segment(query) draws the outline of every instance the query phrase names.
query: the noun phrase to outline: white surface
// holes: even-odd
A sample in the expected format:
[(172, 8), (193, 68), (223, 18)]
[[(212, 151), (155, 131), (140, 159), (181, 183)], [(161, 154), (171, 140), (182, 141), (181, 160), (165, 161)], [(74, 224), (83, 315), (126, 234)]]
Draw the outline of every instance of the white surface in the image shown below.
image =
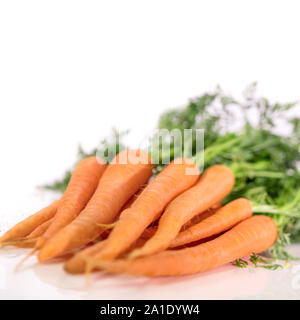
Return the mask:
[[(300, 299), (300, 264), (296, 264), (286, 269), (274, 271), (250, 268), (242, 269), (229, 265), (201, 274), (191, 276), (153, 279), (132, 277), (130, 276), (110, 275), (102, 273), (95, 274), (91, 277), (90, 286), (86, 289), (84, 276), (74, 276), (66, 274), (63, 270), (61, 264), (38, 265), (34, 258), (30, 259), (21, 271), (14, 273), (14, 266), (27, 251), (23, 249), (7, 249), (0, 251), (0, 272), (5, 275), (6, 283), (0, 286), (0, 299), (121, 299), (137, 300), (142, 299)], [(292, 251), (300, 253), (300, 246)]]
[[(56, 196), (37, 192), (35, 188), (60, 176), (74, 161), (77, 145), (80, 141), (87, 149), (93, 148), (112, 126), (122, 129), (132, 129), (130, 141), (133, 146), (155, 126), (160, 113), (167, 108), (184, 104), (188, 99), (213, 88), (218, 83), (231, 93), (239, 95), (246, 85), (257, 79), (260, 93), (275, 100), (291, 101), (300, 99), (299, 80), (300, 68), (299, 15), (300, 3), (296, 1), (179, 1), (173, 0), (144, 2), (139, 1), (29, 1), (0, 1), (0, 177), (0, 232), (25, 215), (34, 212)], [(199, 298), (282, 297), (299, 297), (299, 291), (292, 289), (290, 282), (295, 275), (288, 269), (276, 272), (239, 270), (228, 267), (204, 275), (167, 280), (127, 280), (111, 277), (96, 282), (88, 292), (81, 290), (82, 279), (70, 277), (62, 273), (59, 266), (36, 266), (16, 275), (12, 271), (21, 251), (4, 250), (0, 254), (0, 295), (9, 298), (110, 298), (155, 298), (190, 297)], [(8, 287), (3, 291), (3, 277)], [(253, 287), (258, 282), (259, 288)]]
[[(62, 263), (54, 263), (42, 265), (36, 263), (36, 257), (30, 258), (19, 272), (14, 271), (17, 263), (25, 256), (29, 249), (3, 248), (0, 252), (0, 299), (130, 299), (254, 299), (300, 299), (300, 262), (293, 263), (290, 267), (280, 270), (274, 271), (250, 268), (242, 269), (229, 265), (201, 274), (190, 276), (152, 279), (140, 277), (110, 275), (102, 273), (94, 274), (91, 278), (89, 289), (85, 285), (85, 277), (69, 275), (62, 270)], [(46, 193), (35, 192), (27, 195), (28, 203), (33, 207), (39, 208), (48, 203), (49, 199), (53, 199), (53, 195)], [(14, 215), (0, 221), (0, 230), (15, 224), (13, 223), (23, 215)], [(291, 247), (291, 253), (300, 257), (300, 245)]]

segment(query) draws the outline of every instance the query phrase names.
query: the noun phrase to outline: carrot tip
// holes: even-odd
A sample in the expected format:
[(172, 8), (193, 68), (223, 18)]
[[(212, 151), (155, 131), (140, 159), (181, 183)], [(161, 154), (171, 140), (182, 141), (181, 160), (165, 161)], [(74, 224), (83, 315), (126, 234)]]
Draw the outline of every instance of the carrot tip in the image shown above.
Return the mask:
[(26, 262), (28, 259), (29, 258), (36, 252), (37, 248), (35, 248), (29, 252), (16, 266), (15, 268), (15, 272), (18, 272), (23, 263)]
[(23, 241), (23, 239), (18, 239), (20, 240), (14, 240), (1, 243), (0, 244), (0, 248), (16, 244), (17, 243)]
[(86, 259), (85, 276), (85, 286), (87, 289), (90, 285), (90, 279), (91, 273), (95, 267), (94, 262), (90, 257), (84, 257), (85, 261)]
[[(13, 245), (22, 241), (30, 240), (25, 237), (22, 238), (19, 238), (15, 240), (5, 241), (1, 241), (0, 244), (0, 248), (11, 245)], [(34, 240), (33, 238), (32, 240)]]

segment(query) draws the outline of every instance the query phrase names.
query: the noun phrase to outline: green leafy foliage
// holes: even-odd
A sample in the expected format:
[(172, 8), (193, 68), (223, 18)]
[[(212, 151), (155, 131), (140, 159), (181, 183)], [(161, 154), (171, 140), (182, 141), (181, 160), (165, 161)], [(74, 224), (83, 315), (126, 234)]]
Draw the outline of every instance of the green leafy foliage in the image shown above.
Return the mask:
[[(275, 259), (267, 258), (265, 258), (260, 255), (254, 253), (250, 256), (249, 260), (255, 268), (262, 268), (270, 270), (274, 270), (281, 269), (284, 267), (280, 264), (274, 263)], [(238, 259), (231, 263), (233, 265), (240, 268), (245, 268), (249, 265), (248, 262), (248, 261), (242, 259)]]
[(274, 261), (274, 259), (267, 259), (257, 255), (258, 254), (253, 253), (250, 257), (250, 261), (255, 267), (259, 268), (263, 268), (271, 270), (276, 270), (282, 268), (284, 267), (280, 264), (273, 263)]
[(232, 265), (233, 265), (240, 268), (246, 268), (248, 266), (248, 262), (246, 260), (240, 259), (236, 259), (233, 263), (232, 261)]
[(64, 176), (60, 179), (57, 180), (50, 184), (44, 185), (43, 188), (49, 190), (54, 191), (59, 193), (63, 193), (67, 187), (68, 184), (70, 180), (72, 172), (73, 171), (69, 170), (65, 172)]
[[(171, 110), (162, 115), (159, 124), (160, 128), (174, 129), (175, 126), (181, 130), (188, 128), (205, 128), (205, 153), (204, 166), (208, 167), (215, 164), (224, 164), (230, 167), (235, 174), (236, 182), (233, 192), (225, 199), (225, 203), (240, 197), (247, 197), (253, 204), (255, 213), (270, 215), (277, 224), (279, 231), (278, 242), (268, 251), (272, 256), (281, 259), (292, 259), (286, 248), (287, 244), (300, 240), (300, 175), (297, 167), (300, 159), (299, 149), (300, 145), (300, 120), (296, 117), (292, 118), (288, 117), (288, 111), (295, 107), (295, 103), (282, 104), (278, 103), (272, 103), (266, 98), (256, 97), (256, 84), (252, 84), (245, 91), (242, 101), (238, 101), (230, 96), (224, 94), (220, 87), (212, 94), (205, 94), (199, 98), (194, 99), (184, 108)], [(290, 133), (284, 136), (277, 133), (279, 126)], [(234, 126), (238, 123), (239, 127)]]

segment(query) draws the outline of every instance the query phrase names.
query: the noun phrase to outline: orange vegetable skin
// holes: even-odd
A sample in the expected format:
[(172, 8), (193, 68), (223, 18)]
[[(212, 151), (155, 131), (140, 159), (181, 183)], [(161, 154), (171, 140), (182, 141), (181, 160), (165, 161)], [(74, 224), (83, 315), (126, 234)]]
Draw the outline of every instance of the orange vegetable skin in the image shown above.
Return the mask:
[(60, 199), (53, 202), (53, 203), (34, 214), (23, 220), (17, 224), (12, 228), (5, 233), (0, 239), (0, 244), (10, 241), (18, 240), (19, 239), (23, 239), (32, 232), (40, 225), (52, 218), (56, 213), (58, 207), (60, 203)]
[(37, 242), (37, 249), (41, 248), (45, 243), (49, 239), (60, 230), (74, 220), (77, 216), (84, 208), (92, 196), (106, 167), (103, 160), (100, 161), (94, 156), (81, 160), (75, 168), (65, 192), (61, 199), (61, 201), (54, 218), (51, 224)]
[(145, 244), (145, 246), (129, 254), (131, 258), (153, 254), (168, 248), (171, 243), (175, 238), (184, 224), (196, 215), (205, 211), (224, 198), (230, 193), (234, 185), (234, 176), (232, 172), (228, 167), (221, 165), (216, 165), (207, 169), (200, 178), (197, 184), (174, 199), (167, 207), (165, 211), (162, 215), (159, 222), (158, 229), (154, 236)]
[(171, 243), (171, 248), (180, 246), (209, 237), (216, 234), (220, 233), (229, 229), (238, 223), (248, 218), (252, 215), (252, 207), (250, 201), (244, 198), (240, 198), (229, 203), (215, 212), (214, 214), (200, 222), (181, 232), (177, 236)]
[(217, 203), (207, 210), (195, 216), (184, 224), (181, 229), (181, 232), (189, 228), (214, 214), (218, 209), (222, 207), (222, 205), (220, 201), (219, 203)]
[[(149, 183), (131, 207), (123, 211), (118, 221), (109, 236), (105, 245), (98, 255), (104, 259), (113, 259), (130, 247), (132, 243), (138, 239), (146, 228), (154, 221), (158, 218), (168, 203), (178, 195), (195, 184), (199, 175), (199, 171), (195, 163), (188, 159), (181, 159), (181, 165), (178, 158), (171, 163), (154, 179)], [(191, 171), (195, 174), (186, 174)]]
[(275, 243), (277, 236), (277, 227), (274, 221), (270, 218), (266, 216), (253, 216), (243, 221), (225, 233), (215, 239), (196, 246), (179, 250), (169, 250), (150, 256), (134, 259), (104, 260), (92, 258), (93, 265), (98, 268), (104, 269), (113, 273), (125, 273), (135, 275), (142, 275), (152, 277), (186, 275), (206, 271), (244, 257), (254, 253), (260, 253), (268, 249)]
[[(151, 160), (148, 154), (139, 150), (125, 150), (117, 155), (110, 165), (107, 168), (101, 178), (94, 194), (83, 211), (68, 225), (48, 240), (41, 250), (38, 256), (40, 262), (60, 255), (72, 249), (78, 248), (96, 239), (104, 230), (96, 224), (110, 224), (116, 219), (122, 207), (139, 189), (142, 185), (146, 183), (152, 174), (152, 167)], [(127, 158), (127, 164), (120, 163), (120, 158), (125, 159)]]
[(53, 220), (53, 218), (51, 218), (51, 219), (45, 222), (40, 225), (25, 238), (28, 239), (35, 239), (43, 235), (49, 227), (51, 224)]
[[(86, 258), (97, 254), (104, 246), (107, 241), (108, 240), (104, 240), (99, 242), (81, 250), (72, 257), (72, 258), (68, 260), (64, 266), (65, 271), (72, 274), (80, 274), (85, 272), (86, 268)], [(149, 228), (144, 231), (144, 232), (140, 238), (135, 242), (133, 246), (135, 247), (139, 247), (143, 245), (148, 238), (153, 235), (153, 232)]]

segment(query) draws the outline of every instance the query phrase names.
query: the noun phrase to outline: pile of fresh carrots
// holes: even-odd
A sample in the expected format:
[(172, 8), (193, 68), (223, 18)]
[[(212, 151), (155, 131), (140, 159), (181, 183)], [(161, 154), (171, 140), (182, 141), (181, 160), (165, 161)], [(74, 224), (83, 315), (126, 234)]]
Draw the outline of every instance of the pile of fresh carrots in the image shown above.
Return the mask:
[(105, 270), (109, 272), (151, 276), (169, 276), (191, 274), (211, 269), (255, 253), (260, 253), (268, 249), (275, 243), (277, 236), (277, 226), (271, 218), (264, 216), (252, 216), (252, 205), (247, 199), (241, 198), (222, 206), (222, 200), (232, 191), (234, 184), (234, 175), (228, 167), (221, 165), (212, 166), (201, 174), (195, 163), (189, 159), (176, 159), (168, 165), (157, 176), (152, 177), (152, 168), (150, 156), (141, 150), (124, 150), (108, 165), (94, 157), (86, 158), (77, 165), (67, 188), (62, 197), (48, 206), (17, 224), (0, 238), (0, 246), (10, 245), (32, 248), (28, 256), (36, 252), (40, 263), (56, 258), (65, 259), (65, 270), (70, 273), (82, 273), (97, 270)]

